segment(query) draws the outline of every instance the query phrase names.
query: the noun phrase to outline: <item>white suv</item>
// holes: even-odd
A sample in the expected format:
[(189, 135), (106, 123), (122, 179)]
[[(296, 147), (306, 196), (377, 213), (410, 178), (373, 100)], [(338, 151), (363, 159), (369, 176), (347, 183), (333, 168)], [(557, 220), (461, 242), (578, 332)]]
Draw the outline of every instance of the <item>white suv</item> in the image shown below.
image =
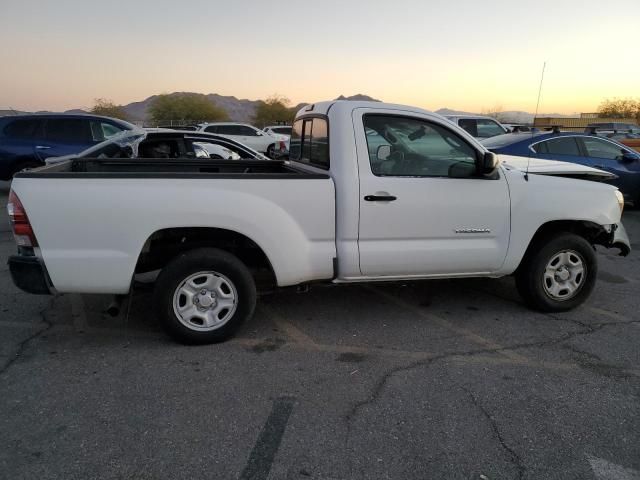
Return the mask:
[(266, 155), (271, 158), (277, 158), (286, 147), (284, 143), (277, 138), (262, 131), (253, 126), (248, 124), (225, 122), (217, 122), (215, 123), (207, 123), (199, 125), (198, 131), (211, 133), (232, 139)]
[(446, 115), (445, 118), (462, 128), (475, 138), (481, 139), (509, 133), (509, 130), (493, 118), (484, 116), (458, 115)]

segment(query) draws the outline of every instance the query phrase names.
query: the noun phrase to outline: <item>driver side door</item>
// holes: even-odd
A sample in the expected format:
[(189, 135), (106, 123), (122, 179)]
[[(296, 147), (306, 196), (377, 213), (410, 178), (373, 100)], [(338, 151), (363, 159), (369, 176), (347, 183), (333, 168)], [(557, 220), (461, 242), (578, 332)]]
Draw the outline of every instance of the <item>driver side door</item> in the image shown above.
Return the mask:
[(423, 277), (443, 275), (467, 275), (492, 273), (500, 268), (506, 255), (510, 228), (510, 202), (507, 183), (501, 171), (490, 179), (476, 175), (476, 160), (483, 151), (445, 123), (429, 117), (396, 115), (386, 110), (356, 109), (353, 116), (360, 183), (359, 253), (361, 274), (366, 277)]

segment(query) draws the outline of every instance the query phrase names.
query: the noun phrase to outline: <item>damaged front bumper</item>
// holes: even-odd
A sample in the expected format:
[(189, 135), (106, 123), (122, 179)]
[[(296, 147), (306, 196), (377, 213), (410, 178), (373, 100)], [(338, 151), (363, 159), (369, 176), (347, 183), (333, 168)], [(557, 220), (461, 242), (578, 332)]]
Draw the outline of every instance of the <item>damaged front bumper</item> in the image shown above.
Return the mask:
[(616, 248), (620, 250), (619, 256), (626, 256), (630, 253), (631, 249), (630, 241), (627, 233), (622, 223), (618, 223), (610, 226), (609, 237), (609, 241), (606, 246), (610, 248)]

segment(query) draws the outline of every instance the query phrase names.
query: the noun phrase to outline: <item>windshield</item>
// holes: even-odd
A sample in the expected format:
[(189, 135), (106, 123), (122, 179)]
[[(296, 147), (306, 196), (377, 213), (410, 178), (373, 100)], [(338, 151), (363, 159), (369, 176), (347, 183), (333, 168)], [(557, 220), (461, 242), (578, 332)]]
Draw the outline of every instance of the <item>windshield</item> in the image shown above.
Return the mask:
[(121, 132), (98, 144), (85, 150), (76, 156), (80, 158), (128, 158), (133, 156), (137, 156), (137, 148), (140, 142), (146, 138), (147, 133), (143, 130), (137, 129)]

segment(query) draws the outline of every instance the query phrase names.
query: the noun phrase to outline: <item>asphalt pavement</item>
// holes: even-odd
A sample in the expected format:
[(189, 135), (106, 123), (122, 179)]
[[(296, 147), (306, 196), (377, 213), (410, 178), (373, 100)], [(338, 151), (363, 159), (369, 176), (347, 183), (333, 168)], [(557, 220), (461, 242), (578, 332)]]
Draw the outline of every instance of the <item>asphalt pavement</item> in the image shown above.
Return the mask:
[[(93, 295), (33, 296), (14, 288), (4, 261), (0, 264), (0, 478), (13, 479), (540, 479), (640, 480), (640, 211), (626, 211), (623, 220), (636, 249), (625, 259), (599, 248), (600, 273), (595, 292), (587, 304), (569, 313), (548, 315), (529, 311), (520, 301), (511, 278), (439, 281), (314, 288), (307, 294), (279, 293), (261, 298), (255, 316), (232, 341), (217, 345), (188, 347), (171, 342), (153, 320), (150, 289), (134, 290), (130, 308), (114, 319), (102, 313), (111, 299)], [(0, 215), (0, 256), (5, 258), (16, 250), (5, 214)], [(0, 182), (0, 205), (5, 206), (9, 185)]]

